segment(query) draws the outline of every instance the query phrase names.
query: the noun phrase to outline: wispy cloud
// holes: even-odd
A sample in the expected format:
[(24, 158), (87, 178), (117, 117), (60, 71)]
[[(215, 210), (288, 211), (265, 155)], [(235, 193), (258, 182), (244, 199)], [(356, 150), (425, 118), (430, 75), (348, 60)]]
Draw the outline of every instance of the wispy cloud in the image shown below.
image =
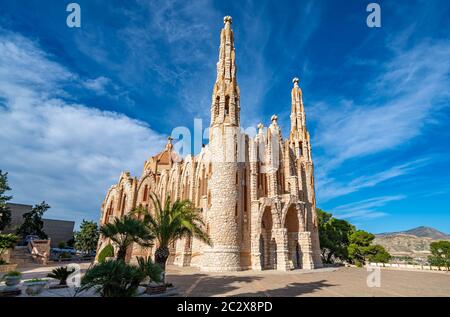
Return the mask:
[(394, 196), (384, 196), (372, 198), (338, 206), (332, 210), (334, 216), (338, 218), (351, 219), (371, 219), (381, 217), (387, 215), (387, 213), (378, 209), (382, 207), (388, 203), (393, 201), (397, 201), (407, 198), (403, 195), (396, 195)]
[(101, 95), (105, 94), (107, 89), (107, 86), (110, 85), (111, 81), (110, 79), (103, 76), (101, 76), (94, 79), (88, 79), (84, 82), (84, 86), (89, 89)]
[(396, 52), (395, 57), (380, 66), (380, 73), (370, 82), (361, 89), (367, 93), (366, 103), (359, 105), (353, 99), (341, 100), (336, 103), (319, 102), (311, 108), (310, 117), (318, 123), (313, 144), (323, 152), (317, 157), (318, 183), (319, 196), (325, 200), (334, 197), (347, 194), (391, 178), (406, 174), (423, 165), (424, 162), (410, 162), (391, 167), (382, 166), (385, 170), (370, 176), (357, 177), (343, 186), (328, 175), (343, 164), (352, 164), (358, 159), (390, 150), (397, 150), (422, 133), (425, 126), (438, 123), (439, 113), (450, 106), (450, 75), (450, 59), (450, 42), (424, 42), (412, 48)]
[[(47, 216), (65, 219), (97, 219), (100, 206), (106, 191), (124, 168), (136, 174), (141, 172), (142, 161), (164, 143), (164, 137), (152, 130), (147, 124), (118, 113), (103, 111), (80, 104), (67, 103), (64, 98), (70, 96), (64, 88), (73, 85), (80, 86), (89, 82), (55, 62), (34, 42), (18, 34), (2, 31), (0, 36), (0, 124), (2, 132), (0, 136), (0, 147), (7, 150), (7, 155), (0, 155), (0, 167), (9, 172), (10, 183), (13, 189), (14, 201), (25, 203), (36, 203), (45, 199), (52, 207)], [(101, 89), (102, 85), (97, 82), (91, 82), (90, 89)]]
[[(381, 183), (392, 179), (398, 177), (406, 175), (428, 164), (431, 160), (424, 158), (397, 165), (373, 174), (363, 175), (354, 178), (347, 182), (328, 177), (322, 173), (318, 174), (317, 181), (320, 185), (320, 189), (319, 196), (322, 203), (333, 198), (347, 195), (358, 191), (365, 188), (373, 187)], [(340, 176), (344, 179), (343, 175)]]

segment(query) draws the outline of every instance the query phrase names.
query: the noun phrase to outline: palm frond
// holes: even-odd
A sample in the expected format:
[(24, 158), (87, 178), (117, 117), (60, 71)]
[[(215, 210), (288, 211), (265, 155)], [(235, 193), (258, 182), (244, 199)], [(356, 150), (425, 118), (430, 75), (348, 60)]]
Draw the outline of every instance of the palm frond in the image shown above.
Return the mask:
[(153, 192), (151, 196), (154, 208), (154, 214), (146, 213), (143, 220), (155, 236), (159, 243), (159, 245), (166, 246), (175, 241), (181, 238), (189, 236), (193, 236), (209, 244), (211, 243), (210, 239), (204, 228), (204, 223), (200, 211), (196, 208), (194, 206), (191, 201), (178, 199), (172, 202), (170, 196), (167, 197), (163, 208), (159, 197)]

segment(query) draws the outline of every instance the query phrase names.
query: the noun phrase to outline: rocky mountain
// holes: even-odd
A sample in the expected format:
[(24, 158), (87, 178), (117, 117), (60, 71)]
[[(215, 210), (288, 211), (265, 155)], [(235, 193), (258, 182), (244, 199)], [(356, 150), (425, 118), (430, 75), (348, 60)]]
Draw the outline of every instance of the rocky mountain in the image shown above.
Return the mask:
[(433, 228), (424, 226), (419, 226), (421, 227), (414, 228), (409, 230), (397, 232), (385, 233), (378, 234), (377, 236), (389, 236), (401, 234), (412, 235), (418, 237), (430, 238), (434, 240), (448, 240), (450, 239), (450, 235), (444, 233)]
[(433, 228), (421, 226), (419, 227), (404, 231), (399, 232), (383, 233), (376, 235), (375, 243), (382, 245), (394, 256), (399, 257), (410, 257), (414, 259), (426, 259), (429, 254), (430, 256), (430, 243), (437, 240), (450, 240), (450, 236)]

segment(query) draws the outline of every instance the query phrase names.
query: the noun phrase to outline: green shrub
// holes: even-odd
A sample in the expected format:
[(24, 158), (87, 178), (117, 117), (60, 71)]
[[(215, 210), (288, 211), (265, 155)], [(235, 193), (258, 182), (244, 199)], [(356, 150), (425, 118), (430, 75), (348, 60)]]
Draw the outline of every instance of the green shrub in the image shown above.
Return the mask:
[(48, 282), (48, 279), (37, 278), (33, 278), (33, 279), (26, 280), (25, 283), (29, 283), (44, 282)]
[(56, 279), (60, 281), (59, 285), (67, 285), (66, 281), (70, 274), (71, 274), (75, 271), (74, 267), (72, 270), (68, 270), (68, 268), (66, 267), (60, 267), (53, 269), (52, 272), (47, 275), (48, 277)]
[(6, 273), (3, 277), (3, 279), (7, 277), (21, 277), (22, 275), (22, 273), (18, 271), (10, 271)]
[(13, 234), (0, 234), (0, 256), (4, 254), (9, 249), (14, 247), (18, 240), (18, 236), (17, 236)]
[(72, 257), (72, 255), (70, 253), (66, 252), (62, 252), (59, 257), (62, 259), (68, 259)]
[(145, 257), (138, 257), (137, 259), (139, 267), (141, 270), (145, 275), (145, 276), (149, 278), (150, 282), (153, 281), (159, 284), (162, 280), (162, 275), (163, 271), (161, 267), (157, 264), (152, 261), (151, 257), (143, 258)]
[(130, 265), (121, 260), (109, 260), (95, 265), (86, 272), (81, 281), (81, 287), (80, 291), (86, 290), (92, 288), (96, 288), (96, 292), (100, 293), (101, 297), (128, 297), (136, 295), (140, 282), (145, 278), (145, 274), (136, 266)]
[(114, 247), (110, 244), (108, 244), (101, 250), (98, 256), (98, 262), (101, 263), (105, 262), (106, 258), (110, 257), (114, 257)]
[(63, 241), (58, 243), (58, 248), (60, 248), (61, 249), (66, 247), (66, 242)]
[(22, 274), (21, 272), (17, 271), (12, 271), (8, 272), (4, 275), (7, 276), (21, 276)]

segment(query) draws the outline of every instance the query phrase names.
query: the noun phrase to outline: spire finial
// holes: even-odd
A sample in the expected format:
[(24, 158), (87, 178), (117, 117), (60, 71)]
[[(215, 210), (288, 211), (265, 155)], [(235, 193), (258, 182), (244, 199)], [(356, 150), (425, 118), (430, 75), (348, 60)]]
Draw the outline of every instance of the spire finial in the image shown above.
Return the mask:
[(294, 83), (294, 87), (298, 87), (299, 79), (298, 77), (294, 77), (292, 81)]
[(232, 17), (228, 15), (224, 17), (224, 24), (227, 25), (227, 23), (232, 24)]
[(264, 133), (263, 132), (264, 125), (261, 123), (260, 123), (257, 125), (258, 133), (262, 134), (260, 133)]
[(277, 122), (278, 118), (278, 117), (275, 113), (273, 116), (272, 114), (271, 121), (273, 122)]
[(172, 143), (173, 139), (170, 135), (167, 139), (168, 141), (166, 145), (166, 149), (171, 149), (173, 148), (173, 144)]

